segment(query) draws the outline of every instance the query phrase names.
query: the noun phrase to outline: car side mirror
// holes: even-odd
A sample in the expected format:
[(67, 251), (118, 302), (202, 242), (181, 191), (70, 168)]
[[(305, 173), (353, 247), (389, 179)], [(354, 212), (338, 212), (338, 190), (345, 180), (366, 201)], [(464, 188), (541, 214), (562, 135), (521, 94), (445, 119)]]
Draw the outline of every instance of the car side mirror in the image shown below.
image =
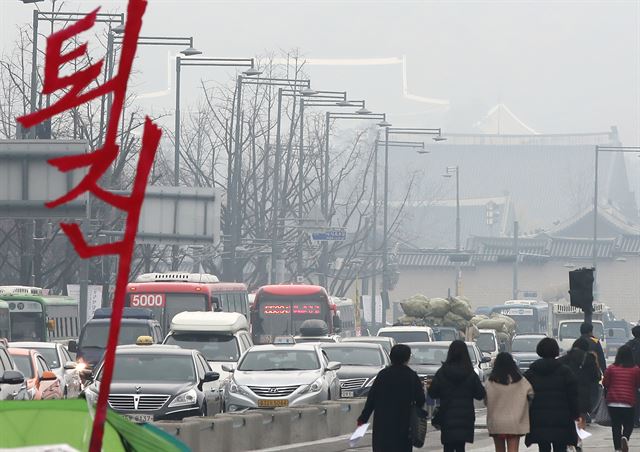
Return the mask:
[(488, 363), (490, 363), (492, 359), (490, 356), (483, 356), (480, 361), (481, 364)]
[(327, 370), (332, 371), (336, 371), (340, 369), (341, 367), (341, 363), (339, 362), (338, 362), (333, 361), (329, 362), (326, 368)]
[(70, 340), (67, 347), (68, 351), (72, 353), (77, 353), (78, 350), (77, 343), (75, 340)]
[(0, 378), (0, 384), (20, 384), (24, 383), (25, 378), (21, 372), (13, 370), (6, 370)]
[(204, 376), (202, 380), (204, 382), (210, 382), (217, 381), (220, 377), (219, 373), (211, 371), (207, 371), (209, 372), (205, 372)]
[(66, 362), (63, 367), (66, 370), (70, 370), (75, 369), (77, 365), (75, 362), (71, 361), (67, 362)]
[(222, 370), (226, 372), (233, 373), (235, 370), (235, 365), (233, 364), (223, 364), (221, 367)]
[(57, 379), (57, 376), (51, 371), (44, 371), (40, 379), (43, 381), (52, 381)]

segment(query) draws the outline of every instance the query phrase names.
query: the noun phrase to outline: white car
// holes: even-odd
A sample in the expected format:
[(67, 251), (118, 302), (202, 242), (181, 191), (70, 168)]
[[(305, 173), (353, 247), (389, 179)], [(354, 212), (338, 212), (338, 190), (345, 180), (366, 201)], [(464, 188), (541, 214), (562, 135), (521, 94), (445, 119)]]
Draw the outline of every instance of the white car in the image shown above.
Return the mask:
[(329, 400), (334, 400), (340, 397), (340, 383), (336, 372), (342, 364), (336, 362), (330, 362), (326, 354), (315, 344), (274, 344), (254, 346), (244, 354), (237, 365), (224, 365), (223, 370), (233, 373), (232, 377), (224, 383), (225, 411), (237, 411), (258, 408), (271, 408), (320, 403)]
[(420, 342), (433, 342), (435, 339), (432, 328), (428, 326), (394, 326), (390, 327), (383, 327), (378, 330), (377, 336), (390, 337), (394, 339), (397, 343)]
[(63, 394), (64, 398), (75, 398), (80, 395), (82, 388), (82, 384), (80, 374), (76, 363), (71, 357), (66, 349), (62, 344), (53, 342), (13, 342), (8, 345), (12, 348), (32, 349), (37, 351), (42, 355), (54, 374), (57, 376), (63, 389)]

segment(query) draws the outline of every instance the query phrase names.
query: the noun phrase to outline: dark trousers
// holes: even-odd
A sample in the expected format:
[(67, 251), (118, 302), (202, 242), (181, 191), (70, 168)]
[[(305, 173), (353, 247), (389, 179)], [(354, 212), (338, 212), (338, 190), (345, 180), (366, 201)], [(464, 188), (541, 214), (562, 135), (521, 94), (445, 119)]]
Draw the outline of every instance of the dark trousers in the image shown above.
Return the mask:
[(443, 446), (444, 447), (443, 452), (465, 452), (465, 442), (451, 442), (449, 443), (444, 443)]
[(553, 446), (553, 451), (556, 452), (566, 452), (567, 446), (567, 445), (562, 443), (556, 442), (540, 442), (538, 443), (539, 451), (542, 452), (551, 452)]
[(624, 435), (628, 440), (634, 428), (634, 408), (610, 407), (608, 409), (610, 414), (612, 425), (612, 430), (614, 449), (618, 450), (621, 449), (621, 439)]

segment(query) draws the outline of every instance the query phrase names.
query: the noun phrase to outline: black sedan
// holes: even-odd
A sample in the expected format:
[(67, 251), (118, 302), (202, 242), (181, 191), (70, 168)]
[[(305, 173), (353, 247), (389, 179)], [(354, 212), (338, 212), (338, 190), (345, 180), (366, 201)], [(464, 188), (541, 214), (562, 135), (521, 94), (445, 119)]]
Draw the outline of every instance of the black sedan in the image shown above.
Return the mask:
[[(212, 415), (218, 413), (221, 407), (220, 391), (210, 383), (219, 378), (219, 374), (212, 371), (203, 355), (197, 351), (184, 349), (174, 345), (127, 345), (117, 347), (115, 368), (108, 402), (111, 408), (136, 422), (142, 423), (157, 420), (180, 420), (185, 417)], [(103, 367), (102, 364), (96, 373), (96, 380), (85, 390), (85, 398), (93, 404), (97, 399)]]
[(337, 373), (341, 389), (340, 398), (366, 397), (379, 371), (390, 364), (388, 356), (381, 345), (369, 343), (336, 343), (334, 344), (321, 344), (321, 347), (328, 357), (328, 361), (336, 361), (341, 363), (341, 366)]

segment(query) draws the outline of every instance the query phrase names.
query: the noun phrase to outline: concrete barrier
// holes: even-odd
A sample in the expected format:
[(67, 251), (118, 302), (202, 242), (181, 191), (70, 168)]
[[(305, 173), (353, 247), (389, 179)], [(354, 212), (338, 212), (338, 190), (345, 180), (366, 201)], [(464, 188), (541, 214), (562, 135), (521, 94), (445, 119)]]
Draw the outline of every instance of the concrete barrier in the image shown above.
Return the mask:
[(328, 401), (318, 405), (297, 406), (270, 410), (257, 410), (235, 413), (224, 413), (209, 417), (192, 417), (179, 421), (157, 421), (157, 426), (181, 440), (195, 452), (210, 450), (214, 447), (217, 452), (238, 452), (261, 449), (275, 448), (290, 444), (303, 443), (350, 434), (355, 429), (356, 421), (364, 406), (364, 399), (352, 399), (348, 400)]

